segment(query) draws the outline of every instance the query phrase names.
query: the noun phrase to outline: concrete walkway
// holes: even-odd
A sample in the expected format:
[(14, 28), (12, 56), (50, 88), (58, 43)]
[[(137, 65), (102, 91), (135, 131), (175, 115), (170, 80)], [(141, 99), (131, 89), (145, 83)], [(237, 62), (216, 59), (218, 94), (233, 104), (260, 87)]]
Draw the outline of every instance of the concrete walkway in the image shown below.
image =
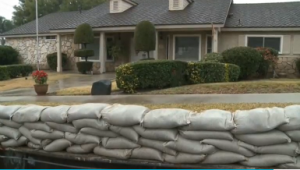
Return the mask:
[(187, 104), (212, 103), (300, 103), (300, 93), (286, 93), (282, 94), (237, 94), (233, 95), (229, 94), (203, 95), (123, 95), (101, 96), (66, 96), (62, 97), (56, 96), (48, 96), (40, 97), (32, 96), (4, 97), (0, 97), (0, 103), (3, 102), (45, 102), (68, 103), (127, 103), (142, 104), (146, 103), (159, 104), (178, 103)]

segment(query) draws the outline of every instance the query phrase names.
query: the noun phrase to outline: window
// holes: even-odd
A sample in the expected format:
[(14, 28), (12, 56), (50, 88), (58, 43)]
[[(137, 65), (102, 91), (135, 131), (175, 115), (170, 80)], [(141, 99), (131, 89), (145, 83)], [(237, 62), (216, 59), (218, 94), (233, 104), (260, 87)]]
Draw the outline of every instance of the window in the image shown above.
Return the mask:
[(173, 0), (173, 8), (179, 8), (179, 0)]
[(260, 47), (267, 47), (272, 48), (276, 50), (278, 50), (278, 52), (281, 52), (282, 47), (281, 49), (282, 37), (280, 36), (248, 36), (247, 39), (247, 46), (255, 48)]
[(199, 61), (200, 59), (200, 36), (175, 36), (174, 49), (174, 58), (175, 60), (190, 61)]
[(113, 1), (113, 11), (118, 11), (119, 9), (119, 2), (117, 1)]
[(46, 36), (45, 39), (48, 40), (56, 40), (56, 36)]
[(113, 46), (114, 41), (113, 37), (107, 37), (106, 40), (107, 47), (106, 52), (106, 60), (109, 61), (113, 61), (114, 59), (112, 55), (110, 53), (111, 49)]
[(207, 55), (208, 53), (212, 53), (212, 36), (211, 35), (207, 35), (206, 40), (206, 51)]
[[(100, 42), (99, 36), (97, 39), (96, 37), (93, 44), (87, 44), (87, 49), (92, 50), (94, 50), (94, 56), (92, 57), (88, 57), (88, 61), (97, 61), (101, 60), (99, 58), (100, 52), (99, 48), (100, 44), (99, 40)], [(85, 60), (85, 58), (81, 58), (81, 60)]]

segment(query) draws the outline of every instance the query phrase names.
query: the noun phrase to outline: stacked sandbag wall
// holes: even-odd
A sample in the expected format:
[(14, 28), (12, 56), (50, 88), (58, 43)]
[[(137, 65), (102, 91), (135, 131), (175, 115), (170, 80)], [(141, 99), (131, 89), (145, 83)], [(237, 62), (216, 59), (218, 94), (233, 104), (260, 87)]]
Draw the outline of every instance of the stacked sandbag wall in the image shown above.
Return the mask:
[(131, 159), (148, 160), (176, 164), (211, 164), (215, 165), (236, 164), (252, 167), (300, 168), (300, 152), (299, 148), (300, 138), (300, 105), (295, 105), (284, 108), (260, 108), (246, 111), (240, 110), (233, 112), (221, 110), (209, 110), (199, 113), (181, 109), (163, 109), (151, 110), (143, 106), (132, 105), (88, 104), (81, 105), (49, 107), (33, 105), (19, 106), (0, 106), (0, 147), (9, 148), (26, 146), (33, 149), (39, 149), (48, 152), (64, 152), (79, 154), (88, 154), (92, 153), (104, 157), (127, 160)]

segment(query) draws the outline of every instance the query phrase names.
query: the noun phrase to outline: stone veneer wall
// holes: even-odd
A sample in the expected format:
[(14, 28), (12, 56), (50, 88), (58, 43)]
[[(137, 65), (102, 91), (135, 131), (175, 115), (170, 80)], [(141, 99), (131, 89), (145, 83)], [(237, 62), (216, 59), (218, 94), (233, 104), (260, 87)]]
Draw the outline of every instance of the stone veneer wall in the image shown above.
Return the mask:
[(285, 57), (279, 57), (278, 64), (276, 67), (276, 72), (279, 73), (286, 73), (288, 77), (294, 77), (299, 76), (299, 75), (296, 65), (296, 60), (300, 58), (300, 57), (289, 57), (283, 56)]

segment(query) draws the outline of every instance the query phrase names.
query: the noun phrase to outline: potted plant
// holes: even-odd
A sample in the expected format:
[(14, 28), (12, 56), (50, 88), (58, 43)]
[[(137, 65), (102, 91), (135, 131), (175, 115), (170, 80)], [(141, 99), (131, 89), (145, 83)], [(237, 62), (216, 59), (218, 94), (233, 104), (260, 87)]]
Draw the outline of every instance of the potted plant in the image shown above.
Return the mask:
[(48, 86), (47, 82), (48, 78), (48, 74), (47, 73), (43, 71), (38, 71), (38, 70), (34, 72), (33, 71), (32, 76), (35, 82), (34, 88), (36, 93), (40, 96), (41, 95), (46, 95), (48, 90)]

